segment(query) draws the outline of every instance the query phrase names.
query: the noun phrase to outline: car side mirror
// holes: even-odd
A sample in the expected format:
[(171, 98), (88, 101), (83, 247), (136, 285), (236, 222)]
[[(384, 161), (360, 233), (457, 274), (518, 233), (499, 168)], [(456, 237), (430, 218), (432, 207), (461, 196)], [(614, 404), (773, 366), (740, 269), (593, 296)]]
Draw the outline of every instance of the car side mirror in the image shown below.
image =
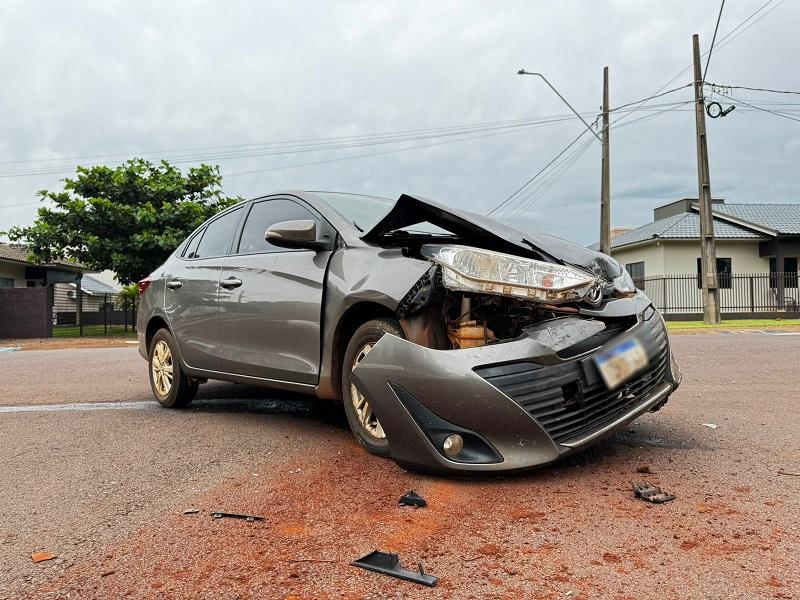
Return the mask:
[(280, 222), (272, 225), (265, 231), (265, 240), (269, 243), (276, 246), (291, 248), (298, 248), (319, 249), (323, 245), (317, 239), (317, 229), (315, 220), (296, 220)]

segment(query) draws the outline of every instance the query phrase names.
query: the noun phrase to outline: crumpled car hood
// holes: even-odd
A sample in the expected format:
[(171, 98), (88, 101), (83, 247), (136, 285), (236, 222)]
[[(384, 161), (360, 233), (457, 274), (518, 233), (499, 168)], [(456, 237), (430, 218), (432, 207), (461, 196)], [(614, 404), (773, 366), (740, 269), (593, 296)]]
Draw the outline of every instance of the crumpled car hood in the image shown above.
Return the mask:
[(621, 268), (617, 262), (608, 256), (563, 239), (544, 234), (524, 231), (485, 216), (448, 207), (434, 201), (403, 194), (386, 214), (361, 236), (363, 241), (379, 244), (389, 232), (424, 222), (428, 222), (449, 231), (473, 245), (502, 252), (534, 258), (560, 264), (567, 264), (579, 267), (610, 281), (621, 273)]

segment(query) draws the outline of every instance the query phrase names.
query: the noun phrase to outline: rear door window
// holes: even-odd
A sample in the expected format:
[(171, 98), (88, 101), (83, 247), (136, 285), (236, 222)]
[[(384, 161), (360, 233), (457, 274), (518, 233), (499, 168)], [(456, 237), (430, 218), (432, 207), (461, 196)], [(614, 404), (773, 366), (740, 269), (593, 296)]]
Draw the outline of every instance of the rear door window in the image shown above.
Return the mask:
[(242, 212), (241, 206), (212, 221), (208, 224), (195, 252), (194, 258), (207, 258), (227, 255), (229, 251), (234, 235), (237, 229)]
[(182, 256), (183, 258), (190, 259), (195, 258), (197, 253), (197, 248), (205, 230), (206, 229), (201, 229), (192, 237), (186, 247)]
[(278, 252), (286, 251), (287, 249), (269, 244), (265, 239), (266, 230), (271, 226), (280, 222), (296, 220), (314, 220), (319, 225), (319, 219), (307, 209), (296, 202), (286, 199), (277, 199), (257, 202), (253, 204), (243, 228), (238, 249), (239, 254)]

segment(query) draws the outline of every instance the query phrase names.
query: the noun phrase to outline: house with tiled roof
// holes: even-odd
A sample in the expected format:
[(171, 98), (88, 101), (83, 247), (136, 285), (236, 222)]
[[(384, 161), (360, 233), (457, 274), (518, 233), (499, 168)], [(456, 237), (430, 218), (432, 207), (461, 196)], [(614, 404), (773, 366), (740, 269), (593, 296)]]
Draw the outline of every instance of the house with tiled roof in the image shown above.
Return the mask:
[[(761, 274), (781, 272), (794, 275), (793, 280), (797, 281), (798, 261), (800, 254), (800, 204), (749, 204), (727, 203), (722, 199), (713, 199), (712, 206), (718, 268), (719, 273), (748, 273)], [(637, 228), (622, 231), (611, 240), (611, 254), (624, 265), (635, 279), (653, 276), (697, 273), (700, 254), (700, 221), (697, 199), (685, 198), (654, 209), (654, 221)]]
[(76, 263), (61, 260), (48, 264), (39, 264), (29, 260), (29, 249), (23, 244), (0, 243), (0, 288), (11, 288), (43, 286), (59, 282), (74, 282), (79, 275), (87, 269)]

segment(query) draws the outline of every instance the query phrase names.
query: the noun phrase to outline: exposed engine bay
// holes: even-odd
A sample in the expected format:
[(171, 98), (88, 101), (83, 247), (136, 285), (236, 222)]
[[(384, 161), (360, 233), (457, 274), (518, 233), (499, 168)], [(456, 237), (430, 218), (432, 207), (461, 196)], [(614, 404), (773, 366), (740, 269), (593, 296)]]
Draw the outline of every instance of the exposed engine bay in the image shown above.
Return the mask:
[(598, 309), (610, 300), (634, 296), (636, 288), (628, 273), (611, 257), (541, 234), (531, 234), (520, 238), (520, 231), (479, 215), (447, 209), (431, 202), (403, 196), (393, 208), (361, 238), (387, 248), (400, 248), (406, 257), (431, 261), (431, 267), (398, 304), (397, 313), (410, 340), (434, 349), (459, 349), (499, 343), (520, 337), (526, 327), (564, 316), (598, 318), (582, 314), (585, 309)]
[[(581, 308), (597, 308), (613, 297), (631, 297), (636, 291), (631, 281), (624, 289), (615, 289), (613, 283), (580, 269), (458, 245), (420, 244), (418, 240), (413, 240), (412, 244), (404, 247), (406, 252), (416, 252), (418, 257), (427, 258), (433, 262), (432, 266), (400, 302), (397, 312), (410, 340), (425, 346), (437, 349), (471, 348), (515, 339), (523, 334), (524, 329), (532, 325), (566, 316), (581, 316)], [(436, 251), (442, 248), (453, 249), (480, 259), (492, 255), (512, 264), (511, 275), (502, 280), (497, 276), (480, 280), (464, 276), (462, 269), (454, 275), (447, 272), (453, 269), (439, 261)], [(520, 271), (534, 263), (543, 274), (533, 286), (528, 282), (521, 283)], [(575, 279), (559, 286), (555, 280), (571, 274)], [(471, 288), (483, 286), (488, 291), (466, 291)], [(408, 243), (410, 237), (403, 236)]]

